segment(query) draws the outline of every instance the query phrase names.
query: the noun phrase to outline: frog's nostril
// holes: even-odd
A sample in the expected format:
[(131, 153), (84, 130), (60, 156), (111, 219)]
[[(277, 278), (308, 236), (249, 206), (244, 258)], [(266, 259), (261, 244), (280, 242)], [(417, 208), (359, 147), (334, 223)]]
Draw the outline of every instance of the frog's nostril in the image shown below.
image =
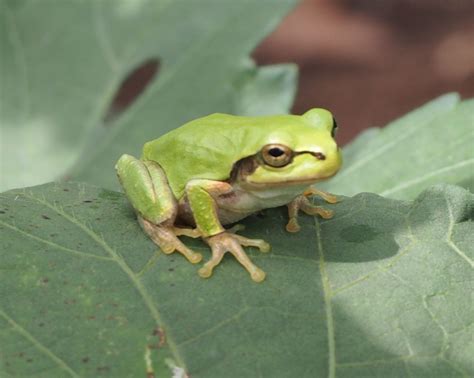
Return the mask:
[(325, 160), (326, 158), (326, 157), (323, 153), (319, 152), (315, 152), (317, 153), (314, 153), (314, 156), (319, 160)]

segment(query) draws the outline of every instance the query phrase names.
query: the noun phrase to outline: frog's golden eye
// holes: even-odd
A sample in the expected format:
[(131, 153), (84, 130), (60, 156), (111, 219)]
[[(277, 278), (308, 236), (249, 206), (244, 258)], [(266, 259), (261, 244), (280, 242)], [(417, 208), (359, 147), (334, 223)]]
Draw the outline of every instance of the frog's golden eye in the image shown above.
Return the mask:
[(268, 144), (262, 148), (261, 154), (263, 159), (265, 163), (273, 167), (282, 167), (290, 163), (293, 157), (293, 151), (285, 145), (279, 144)]

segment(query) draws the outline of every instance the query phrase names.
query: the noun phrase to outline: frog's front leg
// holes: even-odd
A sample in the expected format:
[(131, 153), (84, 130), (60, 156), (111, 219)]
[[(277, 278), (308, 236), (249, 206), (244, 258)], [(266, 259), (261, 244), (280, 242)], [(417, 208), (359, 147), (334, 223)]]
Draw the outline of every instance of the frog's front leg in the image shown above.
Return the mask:
[(333, 217), (333, 211), (325, 209), (322, 207), (313, 205), (307, 197), (313, 195), (317, 195), (324, 199), (327, 202), (333, 204), (339, 202), (336, 196), (329, 193), (318, 190), (310, 186), (303, 194), (299, 196), (287, 205), (288, 206), (289, 220), (286, 226), (286, 230), (289, 232), (297, 232), (301, 229), (298, 223), (298, 217), (299, 209), (309, 215), (319, 215), (325, 219), (329, 219)]
[(252, 263), (242, 247), (243, 246), (251, 246), (259, 248), (263, 252), (268, 252), (270, 249), (270, 245), (264, 241), (259, 239), (249, 239), (225, 230), (219, 220), (216, 202), (214, 198), (232, 191), (232, 187), (228, 183), (209, 180), (198, 179), (190, 181), (186, 187), (186, 193), (193, 215), (197, 227), (204, 239), (211, 248), (212, 252), (212, 257), (199, 271), (200, 276), (206, 278), (211, 276), (214, 268), (219, 264), (226, 252), (232, 253), (237, 260), (241, 263), (250, 274), (252, 279), (257, 282), (263, 281), (265, 277), (265, 273)]
[(183, 235), (194, 237), (201, 236), (197, 230), (177, 228), (173, 226), (177, 213), (177, 202), (170, 188), (164, 172), (156, 162), (144, 160), (139, 160), (129, 155), (122, 155), (116, 165), (117, 174), (127, 197), (136, 211), (139, 223), (145, 232), (161, 249), (164, 253), (169, 254), (175, 251), (182, 253), (191, 263), (199, 263), (202, 259), (202, 255), (193, 251), (184, 245), (176, 236)]

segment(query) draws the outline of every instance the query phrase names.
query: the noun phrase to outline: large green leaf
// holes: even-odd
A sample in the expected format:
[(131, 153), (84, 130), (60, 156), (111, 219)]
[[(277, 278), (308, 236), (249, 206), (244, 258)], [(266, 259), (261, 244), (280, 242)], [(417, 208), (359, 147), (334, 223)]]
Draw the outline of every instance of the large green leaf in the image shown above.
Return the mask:
[(474, 100), (460, 101), (457, 95), (449, 94), (435, 100), (391, 123), (382, 129), (369, 129), (344, 148), (344, 168), (330, 181), (322, 185), (326, 190), (351, 196), (358, 193), (367, 191), (399, 199), (413, 199), (423, 190), (429, 186), (439, 183), (452, 183), (474, 190)]
[[(1, 130), (0, 190), (37, 184), (72, 175), (110, 187), (117, 186), (113, 171), (115, 159), (124, 152), (138, 154), (144, 142), (153, 139), (191, 119), (214, 112), (269, 113), (287, 112), (292, 102), (296, 80), (296, 72), (292, 64), (266, 68), (261, 72), (248, 62), (248, 54), (261, 39), (270, 32), (297, 0), (260, 1), (206, 0), (197, 1), (187, 0), (116, 0), (112, 1), (2, 0), (0, 4), (0, 123)], [(107, 124), (103, 122), (114, 96), (127, 75), (140, 65), (155, 58), (160, 62), (159, 72), (138, 100), (120, 116)]]
[[(335, 218), (324, 221), (302, 215), (302, 232), (290, 235), (284, 231), (285, 217), (283, 209), (272, 209), (246, 220), (246, 236), (266, 238), (274, 247), (268, 255), (250, 250), (251, 258), (268, 273), (266, 281), (257, 285), (232, 257), (226, 257), (209, 280), (197, 276), (199, 266), (191, 265), (180, 255), (167, 256), (161, 253), (141, 231), (127, 202), (121, 194), (81, 184), (49, 184), (1, 194), (0, 225), (2, 247), (0, 258), (0, 376), (135, 376), (170, 376), (173, 368), (177, 377), (185, 371), (192, 377), (346, 377), (392, 376), (441, 377), (470, 376), (474, 374), (473, 312), (474, 196), (460, 187), (440, 186), (429, 189), (412, 202), (385, 199), (373, 194), (361, 194), (334, 205)], [(208, 259), (208, 249), (200, 241), (185, 240)]]

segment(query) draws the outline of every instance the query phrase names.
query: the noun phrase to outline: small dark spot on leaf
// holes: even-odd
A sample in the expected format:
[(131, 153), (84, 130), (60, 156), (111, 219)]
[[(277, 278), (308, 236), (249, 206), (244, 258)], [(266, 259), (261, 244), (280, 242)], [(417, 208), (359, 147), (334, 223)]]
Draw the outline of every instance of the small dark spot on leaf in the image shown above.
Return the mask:
[(30, 358), (26, 360), (29, 364), (30, 363), (34, 360), (31, 358)]
[(43, 327), (44, 326), (44, 322), (43, 324), (42, 322), (38, 324), (39, 327)]
[(5, 214), (6, 212), (7, 211), (1, 210), (0, 209), (0, 214)]
[(46, 284), (50, 281), (49, 280), (48, 278), (43, 278), (42, 283)]
[(173, 272), (174, 270), (174, 268), (168, 268), (169, 273), (170, 272)]
[(50, 237), (54, 237), (58, 235), (56, 233), (52, 233), (51, 232)]
[(85, 200), (82, 202), (87, 203), (91, 203), (94, 201), (90, 200)]
[(24, 356), (24, 352), (21, 352), (17, 355), (21, 358), (25, 357)]
[(83, 357), (81, 361), (84, 363), (90, 362), (89, 361), (89, 357), (84, 357), (84, 359)]
[(88, 316), (87, 319), (91, 320), (95, 320), (96, 318), (97, 317), (90, 315), (92, 316)]
[(170, 283), (170, 287), (174, 287), (176, 285), (174, 283)]
[(102, 218), (99, 217), (95, 218), (97, 221), (100, 221), (101, 219)]
[(42, 218), (48, 220), (52, 219), (48, 216), (43, 214), (42, 214)]
[(63, 191), (68, 192), (69, 192), (69, 189), (65, 188), (64, 187)]

